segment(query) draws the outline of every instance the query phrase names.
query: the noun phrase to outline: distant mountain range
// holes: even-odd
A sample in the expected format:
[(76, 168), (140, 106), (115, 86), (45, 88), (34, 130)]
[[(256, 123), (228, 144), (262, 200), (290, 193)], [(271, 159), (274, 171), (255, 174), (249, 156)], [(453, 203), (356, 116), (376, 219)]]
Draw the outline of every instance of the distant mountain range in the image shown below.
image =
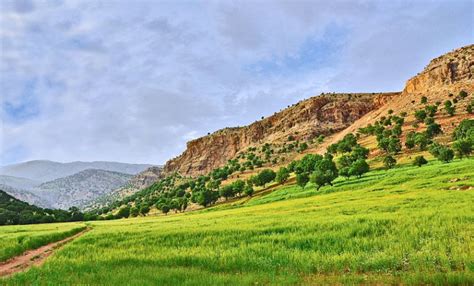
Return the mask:
[[(1, 167), (0, 170), (0, 189), (20, 200), (43, 207), (67, 209), (72, 206), (76, 206), (81, 208), (99, 198), (125, 187), (130, 186), (130, 181), (134, 176), (138, 174), (138, 179), (142, 177), (141, 173), (145, 173), (153, 165), (143, 164), (132, 164), (112, 162), (78, 162), (64, 163), (42, 160), (37, 160)], [(157, 168), (162, 168), (156, 166), (150, 169)]]
[(55, 208), (67, 209), (72, 206), (76, 206), (80, 208), (89, 202), (89, 201), (106, 194), (114, 190), (127, 184), (127, 183), (134, 175), (95, 169), (88, 169), (67, 177), (61, 178), (39, 185), (34, 191), (35, 194), (47, 200), (50, 207)]
[(133, 164), (114, 162), (99, 161), (89, 162), (82, 162), (80, 161), (67, 163), (63, 163), (45, 160), (35, 160), (12, 165), (5, 166), (0, 168), (0, 175), (4, 175), (23, 178), (41, 182), (41, 183), (72, 175), (87, 169), (97, 169), (134, 175), (135, 174), (139, 173), (152, 166), (148, 164)]

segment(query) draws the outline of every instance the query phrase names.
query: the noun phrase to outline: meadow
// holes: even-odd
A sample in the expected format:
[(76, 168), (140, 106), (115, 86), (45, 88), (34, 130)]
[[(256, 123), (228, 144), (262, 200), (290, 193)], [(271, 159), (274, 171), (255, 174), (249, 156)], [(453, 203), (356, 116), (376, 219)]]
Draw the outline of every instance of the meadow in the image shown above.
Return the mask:
[[(377, 170), (367, 173), (360, 179), (337, 179), (332, 187), (326, 186), (317, 191), (310, 185), (303, 189), (294, 185), (283, 186), (270, 193), (194, 212), (88, 223), (93, 229), (59, 250), (42, 266), (0, 281), (0, 284), (11, 285), (33, 284), (44, 285), (100, 284), (105, 285), (252, 285), (260, 284), (303, 285), (346, 283), (351, 284), (447, 284), (470, 285), (474, 284), (474, 159), (465, 159), (446, 164), (433, 161), (420, 168), (407, 165), (390, 170)], [(0, 233), (13, 239), (20, 236), (36, 235), (41, 228), (46, 233), (58, 224), (43, 225), (0, 227)], [(65, 227), (76, 228), (78, 224), (60, 224)], [(1, 240), (1, 250), (9, 246)]]
[(0, 262), (7, 260), (12, 257), (20, 254), (27, 250), (34, 249), (46, 244), (57, 241), (75, 234), (79, 232), (85, 228), (84, 223), (56, 223), (54, 224), (22, 225), (10, 226), (4, 226), (0, 227)]

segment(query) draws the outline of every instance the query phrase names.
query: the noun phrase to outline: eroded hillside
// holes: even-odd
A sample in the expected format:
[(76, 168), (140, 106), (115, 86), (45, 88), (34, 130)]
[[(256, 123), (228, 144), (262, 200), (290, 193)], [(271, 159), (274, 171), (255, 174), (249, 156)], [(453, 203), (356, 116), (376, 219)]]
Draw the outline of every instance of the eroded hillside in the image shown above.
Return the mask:
[(321, 135), (329, 135), (345, 129), (361, 117), (370, 112), (378, 109), (391, 100), (391, 98), (398, 95), (398, 93), (373, 93), (371, 94), (325, 94), (302, 101), (269, 117), (244, 127), (222, 129), (210, 135), (199, 138), (187, 143), (187, 149), (178, 157), (168, 161), (164, 168), (165, 173), (178, 172), (183, 175), (190, 176), (205, 174), (212, 170), (225, 164), (228, 160), (233, 158), (240, 152), (250, 147), (268, 143), (276, 144), (286, 142), (288, 137), (292, 136), (297, 140), (306, 140)]

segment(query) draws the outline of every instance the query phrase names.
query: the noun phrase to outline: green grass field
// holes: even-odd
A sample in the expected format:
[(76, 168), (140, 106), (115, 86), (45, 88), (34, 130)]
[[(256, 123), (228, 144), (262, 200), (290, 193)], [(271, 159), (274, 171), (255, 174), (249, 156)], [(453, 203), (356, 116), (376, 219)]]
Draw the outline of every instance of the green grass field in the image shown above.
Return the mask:
[[(90, 223), (92, 230), (58, 251), (42, 266), (0, 281), (7, 285), (29, 284), (48, 285), (102, 284), (111, 285), (190, 285), (333, 284), (337, 283), (358, 284), (450, 284), (473, 285), (474, 278), (474, 159), (444, 163), (434, 162), (422, 167), (403, 166), (389, 171), (372, 171), (360, 179), (338, 179), (332, 187), (326, 186), (318, 192), (310, 185), (304, 190), (294, 185), (284, 186), (269, 194), (255, 197), (244, 204), (237, 202), (199, 211), (182, 214)], [(10, 232), (9, 237), (35, 234), (39, 228), (53, 228), (58, 225), (0, 227), (0, 233)], [(7, 245), (1, 241), (2, 250)], [(16, 229), (25, 232), (12, 233)]]
[(85, 228), (84, 223), (57, 223), (53, 224), (28, 225), (16, 226), (4, 226), (0, 227), (0, 262), (7, 260), (7, 259), (22, 253), (27, 250), (34, 249), (51, 242), (55, 242), (79, 232)]

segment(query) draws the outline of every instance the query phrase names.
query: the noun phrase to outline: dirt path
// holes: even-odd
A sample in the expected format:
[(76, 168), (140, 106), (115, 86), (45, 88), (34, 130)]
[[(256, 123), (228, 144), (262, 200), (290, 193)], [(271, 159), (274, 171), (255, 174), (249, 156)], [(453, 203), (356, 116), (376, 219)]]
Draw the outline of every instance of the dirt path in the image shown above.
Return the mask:
[(0, 277), (10, 276), (14, 274), (28, 269), (33, 266), (40, 266), (45, 262), (46, 258), (53, 254), (53, 251), (58, 248), (78, 237), (90, 230), (90, 228), (86, 228), (86, 229), (76, 234), (59, 241), (48, 244), (36, 249), (27, 251), (20, 255), (9, 259), (9, 260), (0, 263)]

